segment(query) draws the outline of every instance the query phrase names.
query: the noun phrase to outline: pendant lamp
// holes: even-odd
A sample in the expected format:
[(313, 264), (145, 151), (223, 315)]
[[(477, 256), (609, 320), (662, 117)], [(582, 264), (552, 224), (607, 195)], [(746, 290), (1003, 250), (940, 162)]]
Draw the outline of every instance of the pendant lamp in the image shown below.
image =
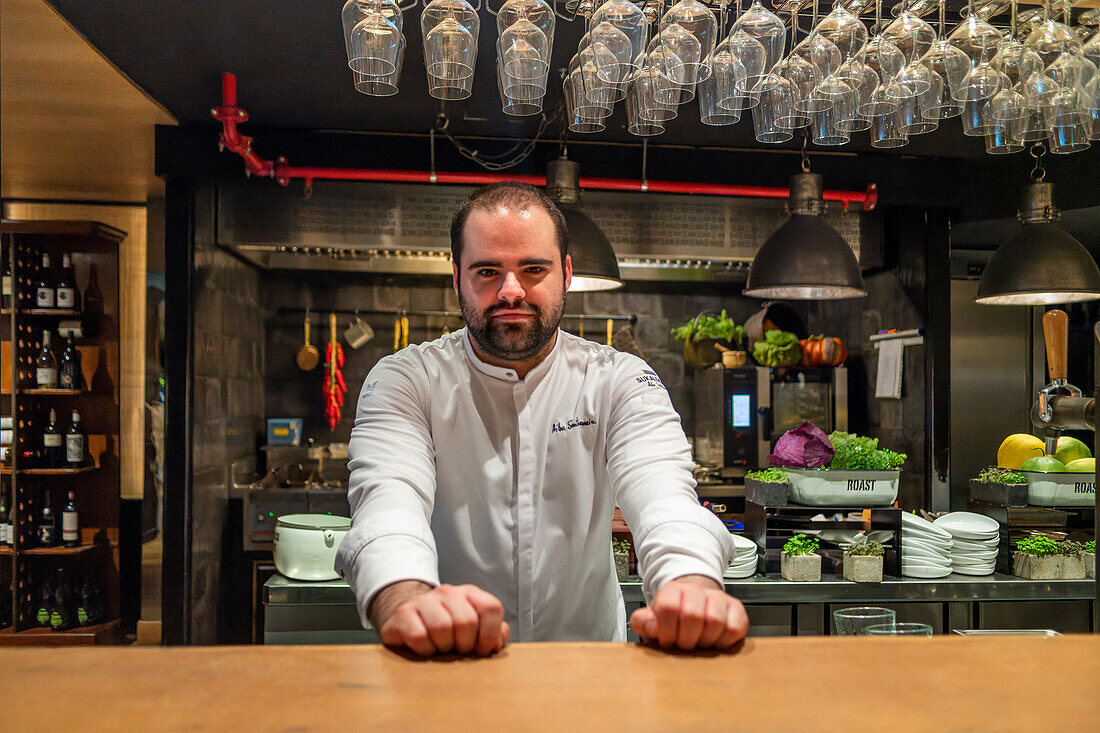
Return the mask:
[(623, 285), (616, 256), (610, 243), (602, 231), (580, 206), (579, 185), (579, 164), (563, 156), (547, 165), (547, 194), (555, 203), (565, 218), (569, 236), (569, 253), (572, 263), (572, 282), (568, 292), (580, 292), (617, 289)]
[(1035, 181), (1024, 188), (1019, 218), (1023, 227), (1018, 234), (998, 248), (985, 268), (980, 281), (976, 302), (980, 304), (1005, 305), (1040, 305), (1079, 302), (1100, 299), (1100, 272), (1094, 259), (1080, 242), (1055, 223), (1061, 217), (1053, 202), (1053, 184), (1042, 181), (1044, 173), (1037, 163)]
[(791, 177), (788, 207), (790, 218), (763, 243), (754, 257), (743, 294), (751, 297), (783, 299), (841, 299), (867, 296), (859, 265), (851, 246), (823, 218), (824, 208), (822, 176), (808, 172), (808, 164), (804, 159), (803, 172)]

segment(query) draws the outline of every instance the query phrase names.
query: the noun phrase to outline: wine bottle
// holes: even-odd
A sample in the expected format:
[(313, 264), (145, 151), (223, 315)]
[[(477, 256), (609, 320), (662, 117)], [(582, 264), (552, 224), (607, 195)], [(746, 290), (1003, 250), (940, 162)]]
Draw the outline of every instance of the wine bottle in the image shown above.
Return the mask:
[(78, 509), (75, 503), (75, 495), (73, 491), (68, 491), (68, 502), (62, 512), (62, 538), (63, 544), (67, 547), (78, 547), (81, 543), (79, 515)]
[(50, 626), (55, 631), (64, 631), (74, 627), (76, 623), (75, 604), (74, 592), (64, 568), (58, 568), (57, 575), (57, 580), (54, 598), (50, 613)]
[(35, 621), (38, 626), (49, 628), (51, 611), (54, 597), (54, 589), (49, 579), (43, 579), (39, 587), (38, 597), (35, 609)]
[(65, 462), (68, 467), (76, 468), (82, 466), (85, 462), (86, 437), (81, 427), (81, 419), (78, 411), (74, 409), (72, 413), (71, 423), (65, 434)]
[(0, 545), (11, 545), (14, 543), (13, 530), (9, 509), (7, 505), (6, 492), (0, 491)]
[(50, 271), (50, 262), (48, 253), (43, 253), (42, 258), (42, 267), (39, 279), (36, 288), (36, 308), (49, 309), (55, 308), (55, 299), (56, 291), (52, 275)]
[(73, 341), (71, 333), (66, 340), (65, 348), (62, 353), (59, 364), (59, 370), (58, 381), (60, 389), (79, 389), (81, 382), (78, 363), (78, 356)]
[(57, 468), (62, 467), (64, 455), (63, 442), (62, 436), (57, 426), (56, 409), (51, 407), (48, 422), (42, 433), (42, 462), (44, 468)]
[(36, 382), (39, 389), (56, 389), (58, 384), (58, 374), (57, 363), (50, 346), (50, 330), (43, 330), (42, 345), (36, 360)]
[(83, 627), (99, 622), (105, 613), (105, 608), (102, 588), (94, 579), (89, 571), (85, 571), (82, 585), (78, 595), (77, 620)]
[(64, 253), (63, 258), (63, 264), (55, 288), (55, 302), (57, 308), (74, 310), (79, 309), (78, 298), (75, 281), (75, 274), (72, 267), (69, 253)]
[(56, 547), (60, 542), (60, 540), (56, 516), (51, 505), (49, 490), (45, 490), (45, 500), (39, 516), (37, 536), (40, 546), (45, 547)]

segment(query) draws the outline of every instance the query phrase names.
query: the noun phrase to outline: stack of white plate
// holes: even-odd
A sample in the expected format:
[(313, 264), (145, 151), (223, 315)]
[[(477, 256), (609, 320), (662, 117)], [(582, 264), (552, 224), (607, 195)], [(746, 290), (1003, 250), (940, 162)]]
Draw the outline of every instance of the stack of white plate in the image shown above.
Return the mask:
[(953, 543), (951, 534), (945, 530), (922, 518), (904, 511), (902, 515), (902, 536), (901, 545), (902, 575), (917, 578), (938, 578), (948, 576), (952, 571), (951, 551)]
[(970, 512), (951, 512), (933, 521), (935, 526), (950, 533), (952, 538), (951, 561), (953, 572), (966, 575), (981, 576), (993, 574), (995, 568), (999, 545), (1000, 525), (996, 520), (984, 515)]
[(736, 548), (736, 557), (723, 574), (725, 579), (740, 579), (750, 577), (756, 573), (758, 561), (757, 547), (756, 543), (745, 537), (735, 534), (731, 534)]

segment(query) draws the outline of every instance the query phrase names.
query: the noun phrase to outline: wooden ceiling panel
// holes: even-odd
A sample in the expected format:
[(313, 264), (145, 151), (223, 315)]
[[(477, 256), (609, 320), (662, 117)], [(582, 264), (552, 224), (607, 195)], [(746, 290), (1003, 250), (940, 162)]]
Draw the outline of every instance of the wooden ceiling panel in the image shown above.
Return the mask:
[(157, 124), (175, 124), (176, 120), (101, 56), (43, 0), (0, 0), (0, 151), (3, 163), (0, 173), (0, 194), (6, 199), (56, 199), (124, 202), (142, 202), (164, 190), (153, 171), (154, 150), (153, 127)]

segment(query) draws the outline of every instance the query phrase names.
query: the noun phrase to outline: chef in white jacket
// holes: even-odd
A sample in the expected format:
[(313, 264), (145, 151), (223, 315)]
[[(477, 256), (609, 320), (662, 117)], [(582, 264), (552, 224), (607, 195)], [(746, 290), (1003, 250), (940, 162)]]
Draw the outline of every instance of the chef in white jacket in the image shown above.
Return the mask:
[(453, 282), (468, 327), (431, 342), (411, 346), (379, 361), (363, 383), (349, 447), (350, 488), (353, 527), (339, 549), (337, 569), (355, 591), (362, 620), (377, 629), (384, 643), (427, 655), (439, 652), (491, 654), (510, 640), (625, 640), (625, 612), (611, 553), (611, 517), (618, 505), (631, 530), (648, 605), (631, 615), (633, 630), (667, 648), (729, 648), (745, 635), (748, 623), (742, 604), (722, 591), (722, 573), (735, 552), (727, 530), (695, 497), (690, 449), (662, 381), (643, 360), (558, 330), (571, 273), (564, 219), (551, 201), (534, 187), (504, 182), (478, 190), (457, 211), (452, 225)]

